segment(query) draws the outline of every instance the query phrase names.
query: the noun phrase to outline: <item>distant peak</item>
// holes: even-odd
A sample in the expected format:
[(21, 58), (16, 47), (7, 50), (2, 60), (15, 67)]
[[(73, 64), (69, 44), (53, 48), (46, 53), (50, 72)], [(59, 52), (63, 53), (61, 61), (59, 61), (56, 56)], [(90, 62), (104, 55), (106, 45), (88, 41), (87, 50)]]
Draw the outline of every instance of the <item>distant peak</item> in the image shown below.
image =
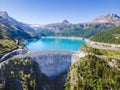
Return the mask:
[(120, 16), (116, 15), (118, 14), (111, 13), (109, 14), (100, 16), (94, 20), (92, 21), (94, 22), (98, 22), (100, 23), (103, 22), (101, 23), (106, 22), (114, 22), (116, 20), (120, 20)]
[(62, 23), (66, 23), (65, 24), (70, 22), (67, 20), (63, 20)]
[(118, 15), (114, 13), (111, 13), (106, 15), (108, 17), (116, 18), (120, 18), (120, 16), (118, 16)]
[(2, 18), (7, 18), (8, 17), (8, 13), (5, 11), (0, 11), (0, 16), (4, 17)]

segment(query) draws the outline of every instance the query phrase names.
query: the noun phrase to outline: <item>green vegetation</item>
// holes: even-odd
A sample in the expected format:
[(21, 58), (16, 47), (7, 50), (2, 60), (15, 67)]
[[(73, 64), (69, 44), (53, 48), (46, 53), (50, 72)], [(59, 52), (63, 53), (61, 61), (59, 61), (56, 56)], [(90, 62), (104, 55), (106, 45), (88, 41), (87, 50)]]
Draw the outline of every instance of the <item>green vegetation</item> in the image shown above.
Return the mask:
[[(29, 31), (26, 31), (17, 26), (10, 23), (6, 21), (5, 23), (0, 24), (0, 54), (5, 52), (8, 51), (9, 51), (17, 47), (18, 43), (18, 42), (22, 42), (22, 44), (24, 40), (31, 39), (32, 37), (33, 36), (29, 33), (27, 32)], [(4, 19), (3, 21), (5, 21)]]
[(115, 28), (114, 29), (103, 32), (99, 33), (92, 37), (91, 36), (91, 40), (99, 42), (111, 43), (116, 44), (120, 44), (120, 26)]
[(89, 46), (85, 44), (85, 45), (82, 46), (80, 50), (81, 50), (88, 53), (88, 54), (97, 55), (102, 55), (110, 57), (112, 57), (110, 56), (115, 57), (120, 56), (120, 51), (118, 50), (112, 50), (98, 49), (94, 48)]
[[(65, 84), (65, 90), (119, 90), (120, 88), (120, 59), (117, 57), (120, 56), (120, 51), (109, 50), (105, 50), (93, 48), (87, 45), (83, 45), (80, 50), (84, 51), (85, 52), (89, 54), (86, 57), (82, 58), (77, 62), (71, 66), (70, 70), (68, 71), (68, 75)], [(102, 56), (106, 56), (107, 57), (102, 57)]]
[(11, 25), (11, 24), (7, 22), (9, 24), (1, 24), (0, 27), (0, 39), (9, 39), (16, 40), (14, 39), (20, 40), (29, 39), (33, 38), (29, 35), (31, 34), (29, 34), (25, 31), (19, 27), (15, 25)]
[(58, 34), (58, 35), (67, 36), (72, 36), (81, 37), (88, 38), (96, 34), (97, 33), (102, 32), (108, 30), (113, 27), (115, 26), (111, 25), (110, 27), (107, 27), (107, 23), (102, 23), (104, 24), (89, 24), (85, 26), (81, 24), (80, 24), (73, 26), (67, 28), (63, 30), (59, 33)]
[[(109, 66), (109, 65), (106, 59), (101, 59), (93, 55), (89, 55), (84, 58), (80, 59), (80, 61), (73, 65), (70, 69), (68, 73), (68, 75), (65, 85), (65, 90), (119, 90), (120, 88), (120, 72), (117, 68)], [(119, 61), (120, 63), (120, 60)]]
[[(20, 90), (18, 89), (23, 90), (45, 90), (43, 89), (49, 90), (53, 90), (52, 84), (50, 79), (48, 77), (41, 73), (38, 63), (35, 62), (30, 60), (29, 58), (20, 59), (18, 58), (13, 58), (7, 61), (3, 64), (2, 65), (2, 69), (0, 69), (0, 90), (1, 90), (2, 87), (3, 89), (4, 84), (4, 80), (6, 84), (5, 83), (5, 87), (4, 90)], [(2, 73), (3, 71), (3, 75)]]
[(13, 58), (15, 59), (12, 59), (6, 62), (3, 66), (5, 68), (4, 72), (4, 76), (6, 79), (6, 81), (5, 90), (15, 90), (21, 87), (23, 90), (35, 90), (36, 85), (35, 80), (35, 74), (32, 72), (34, 72), (33, 65), (32, 61), (27, 58), (23, 59)]
[(17, 43), (14, 41), (6, 39), (0, 39), (0, 54), (5, 52), (8, 51), (12, 50), (13, 49), (17, 48)]

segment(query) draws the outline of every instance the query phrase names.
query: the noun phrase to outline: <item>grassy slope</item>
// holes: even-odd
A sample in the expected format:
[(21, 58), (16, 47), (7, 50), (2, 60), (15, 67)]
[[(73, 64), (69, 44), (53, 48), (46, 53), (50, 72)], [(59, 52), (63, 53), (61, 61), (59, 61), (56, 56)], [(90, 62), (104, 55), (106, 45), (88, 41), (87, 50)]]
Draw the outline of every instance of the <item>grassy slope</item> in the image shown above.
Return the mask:
[(116, 44), (120, 44), (120, 26), (118, 27), (117, 27), (111, 30), (99, 33), (92, 37), (91, 40), (99, 42), (111, 43)]
[(0, 54), (5, 52), (8, 51), (9, 51), (17, 47), (18, 41), (21, 42), (23, 42), (23, 40), (31, 39), (32, 37), (29, 33), (17, 26), (8, 22), (9, 21), (5, 21), (3, 18), (2, 22), (3, 20), (3, 23), (0, 23)]
[(6, 28), (2, 25), (0, 25), (0, 54), (6, 52), (7, 51), (11, 51), (9, 50), (13, 49), (17, 47), (16, 41), (15, 43), (15, 40), (11, 39), (9, 32), (7, 32)]
[(5, 52), (8, 51), (9, 51), (17, 47), (17, 46), (16, 42), (15, 42), (11, 40), (5, 39), (1, 39), (0, 42), (0, 54)]
[(115, 57), (120, 56), (120, 51), (118, 50), (110, 50), (98, 49), (91, 47), (85, 44), (85, 45), (82, 46), (80, 50), (87, 52), (88, 54), (99, 55), (103, 56), (101, 55), (110, 57), (112, 56)]

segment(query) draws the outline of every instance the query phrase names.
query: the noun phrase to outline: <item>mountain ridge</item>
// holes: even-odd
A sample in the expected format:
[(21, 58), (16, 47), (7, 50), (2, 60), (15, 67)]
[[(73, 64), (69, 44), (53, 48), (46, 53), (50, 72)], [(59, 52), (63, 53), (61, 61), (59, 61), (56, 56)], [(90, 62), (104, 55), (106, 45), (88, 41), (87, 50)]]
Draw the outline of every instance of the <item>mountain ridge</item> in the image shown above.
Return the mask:
[(120, 25), (120, 16), (119, 16), (116, 14), (109, 14), (100, 16), (97, 18), (96, 18), (90, 22), (74, 24), (71, 23), (67, 20), (63, 20), (62, 22), (58, 23), (54, 23), (45, 25), (35, 24), (25, 24), (16, 20), (8, 15), (8, 13), (4, 11), (0, 11), (0, 17), (1, 19), (0, 23), (4, 23), (4, 24), (9, 22), (9, 24), (17, 26), (22, 29), (26, 32), (34, 36), (38, 35), (40, 36), (44, 35), (42, 36), (52, 36), (56, 35), (57, 37), (57, 35), (62, 36), (73, 36), (89, 38), (90, 37), (93, 35), (97, 34), (99, 32), (105, 31)]
[[(74, 36), (87, 37), (87, 38), (99, 32), (105, 31), (120, 25), (120, 16), (119, 16), (116, 14), (106, 14), (108, 15), (104, 15), (100, 16), (89, 22), (83, 23), (73, 24), (68, 21), (69, 20), (64, 20), (63, 22), (59, 23), (55, 23), (44, 25), (42, 25), (42, 26), (38, 24), (36, 25), (29, 25), (33, 28), (36, 29), (37, 32), (46, 30), (51, 31), (55, 33), (57, 33), (57, 35), (66, 36)], [(80, 35), (75, 35), (78, 34)]]
[(119, 23), (120, 25), (120, 16), (116, 15), (118, 14), (111, 13), (109, 14), (100, 16), (92, 21), (94, 23), (106, 23), (104, 22), (114, 23), (117, 27)]

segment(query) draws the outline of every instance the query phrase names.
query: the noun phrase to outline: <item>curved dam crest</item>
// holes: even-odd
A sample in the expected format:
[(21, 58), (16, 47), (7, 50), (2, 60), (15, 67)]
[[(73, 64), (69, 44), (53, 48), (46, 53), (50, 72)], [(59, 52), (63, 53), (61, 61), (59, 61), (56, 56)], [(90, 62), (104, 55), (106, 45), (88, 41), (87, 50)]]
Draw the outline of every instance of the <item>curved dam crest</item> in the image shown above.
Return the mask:
[[(17, 57), (21, 58), (30, 57), (32, 60), (37, 62), (38, 63), (42, 73), (43, 73), (47, 76), (51, 78), (54, 78), (60, 74), (64, 72), (68, 71), (69, 67), (77, 61), (79, 60), (79, 58), (83, 57), (87, 54), (85, 52), (79, 51), (62, 50), (48, 50), (44, 51), (32, 52), (27, 52), (26, 50), (22, 49), (18, 49), (16, 50), (15, 50), (10, 53), (9, 53), (2, 57), (3, 60), (6, 60), (8, 58)], [(4, 63), (7, 61), (3, 61), (0, 66)]]
[(74, 51), (58, 50), (47, 50), (47, 51), (31, 52), (25, 55), (31, 57), (31, 59), (37, 62), (38, 63), (42, 73), (43, 73), (47, 76), (51, 78), (53, 78), (64, 72), (66, 72), (72, 64), (76, 62), (80, 58), (85, 56), (85, 53), (83, 52)]

